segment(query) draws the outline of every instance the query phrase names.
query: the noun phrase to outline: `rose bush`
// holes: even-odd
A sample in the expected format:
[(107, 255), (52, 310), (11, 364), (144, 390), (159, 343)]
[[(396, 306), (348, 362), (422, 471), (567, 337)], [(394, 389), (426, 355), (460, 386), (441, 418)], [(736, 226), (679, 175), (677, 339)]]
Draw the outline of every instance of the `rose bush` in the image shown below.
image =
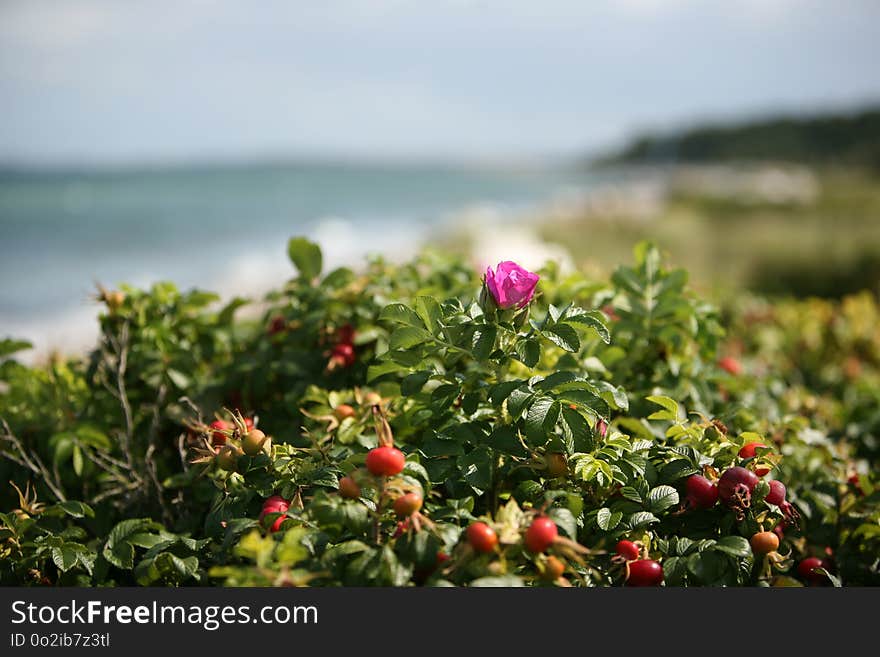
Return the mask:
[[(0, 342), (1, 476), (13, 482), (0, 508), (0, 582), (9, 584), (614, 586), (879, 584), (880, 496), (875, 486), (876, 453), (864, 372), (876, 376), (872, 336), (857, 314), (836, 315), (830, 333), (819, 332), (802, 360), (797, 303), (781, 301), (770, 316), (746, 317), (736, 305), (718, 310), (688, 291), (686, 272), (664, 268), (659, 252), (647, 243), (636, 247), (634, 266), (618, 268), (608, 283), (561, 272), (551, 263), (535, 274), (506, 261), (480, 279), (461, 261), (429, 253), (404, 266), (372, 259), (361, 273), (343, 267), (323, 275), (320, 247), (297, 237), (288, 246), (299, 275), (265, 297), (260, 316), (241, 316), (245, 298), (214, 308), (216, 297), (199, 292), (180, 293), (169, 284), (102, 294), (101, 342), (87, 359), (54, 359), (44, 366), (27, 368), (10, 357), (26, 343)], [(840, 376), (818, 355), (842, 361)], [(858, 378), (845, 364), (859, 352)], [(772, 334), (775, 352), (761, 338)]]

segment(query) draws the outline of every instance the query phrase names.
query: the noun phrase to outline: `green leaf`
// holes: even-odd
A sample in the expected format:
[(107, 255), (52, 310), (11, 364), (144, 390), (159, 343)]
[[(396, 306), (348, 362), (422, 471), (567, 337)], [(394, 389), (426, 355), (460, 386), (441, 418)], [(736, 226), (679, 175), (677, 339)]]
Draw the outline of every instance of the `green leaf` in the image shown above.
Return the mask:
[(677, 490), (671, 486), (667, 485), (661, 485), (652, 489), (648, 495), (648, 504), (649, 510), (655, 513), (661, 512), (679, 503), (679, 496)]
[(122, 520), (110, 532), (102, 552), (105, 559), (117, 568), (128, 569), (133, 568), (134, 563), (135, 547), (128, 541), (131, 537), (141, 533), (153, 530), (160, 530), (162, 526), (147, 518)]
[(301, 277), (307, 280), (311, 280), (319, 276), (322, 268), (322, 255), (320, 247), (316, 244), (302, 237), (294, 237), (289, 240), (288, 245), (288, 254), (290, 259), (297, 269)]
[(490, 325), (479, 326), (474, 333), (472, 348), (474, 356), (479, 360), (486, 360), (493, 351), (497, 333), (497, 327)]
[(527, 451), (518, 438), (515, 429), (510, 425), (503, 425), (498, 427), (492, 432), (487, 441), (491, 448), (497, 451), (507, 454), (524, 457), (527, 455)]
[(667, 396), (649, 396), (645, 398), (651, 402), (660, 406), (674, 414), (677, 414), (678, 410), (678, 403), (673, 399)]
[(630, 529), (637, 529), (642, 528), (654, 523), (660, 522), (658, 518), (652, 513), (644, 511), (634, 513), (628, 518), (627, 523)]
[(577, 314), (569, 314), (564, 317), (564, 321), (570, 323), (578, 323), (595, 329), (599, 336), (606, 344), (610, 344), (610, 333), (602, 314), (597, 311), (593, 311), (588, 313), (581, 312)]
[(610, 383), (606, 381), (600, 381), (595, 384), (599, 395), (606, 402), (620, 410), (626, 411), (629, 407), (629, 401), (625, 390), (620, 386), (614, 386)]
[(69, 516), (76, 518), (91, 517), (95, 516), (93, 509), (88, 505), (79, 501), (70, 500), (70, 501), (59, 502), (54, 506), (60, 509)]
[(30, 349), (33, 347), (32, 343), (24, 340), (18, 340), (6, 338), (4, 339), (0, 339), (0, 358), (4, 358), (18, 351)]
[(545, 328), (542, 332), (543, 336), (564, 350), (573, 353), (579, 351), (580, 347), (580, 340), (574, 328), (567, 324), (560, 323)]
[(587, 420), (581, 413), (576, 410), (572, 409), (567, 405), (562, 405), (561, 410), (564, 430), (571, 437), (572, 451), (583, 452), (590, 452), (595, 447), (594, 443), (592, 431)]
[(546, 434), (552, 431), (558, 419), (560, 411), (560, 406), (558, 402), (548, 397), (538, 397), (531, 405), (528, 411), (525, 422), (526, 433), (530, 439), (537, 441), (541, 441), (546, 438)]
[(644, 502), (640, 493), (635, 487), (629, 486), (625, 486), (620, 490), (621, 494), (625, 499), (639, 503)]
[(78, 444), (74, 444), (72, 452), (72, 465), (74, 473), (78, 476), (82, 477), (83, 468), (84, 464), (82, 450)]
[(430, 484), (430, 478), (426, 469), (419, 463), (415, 461), (409, 460), (405, 462), (403, 473), (418, 479), (426, 484)]
[(522, 414), (526, 407), (535, 396), (535, 394), (525, 387), (520, 387), (512, 391), (509, 396), (507, 402), (507, 410), (514, 419), (518, 419)]
[(431, 296), (417, 296), (415, 300), (415, 310), (424, 323), (430, 333), (436, 334), (438, 329), (441, 316), (441, 308), (439, 302)]
[(522, 385), (523, 381), (521, 380), (516, 380), (512, 381), (507, 381), (496, 384), (490, 388), (489, 397), (490, 401), (494, 404), (499, 405), (506, 399), (509, 397), (513, 390)]
[(674, 400), (666, 396), (647, 396), (647, 400), (662, 407), (665, 410), (656, 412), (648, 416), (648, 420), (666, 420), (674, 422), (678, 420), (678, 403)]
[(65, 572), (72, 568), (78, 561), (77, 553), (69, 547), (64, 545), (60, 547), (53, 547), (51, 551), (52, 559), (57, 568), (63, 572)]
[(541, 354), (541, 347), (539, 341), (532, 339), (521, 339), (516, 342), (515, 347), (515, 352), (516, 358), (529, 368), (533, 367), (539, 362)]
[(736, 557), (746, 557), (752, 554), (748, 540), (739, 536), (725, 536), (716, 542), (714, 549)]
[(600, 529), (607, 531), (614, 529), (620, 523), (623, 514), (620, 512), (612, 512), (608, 507), (603, 507), (597, 512), (596, 521)]
[(177, 370), (169, 368), (166, 372), (172, 383), (178, 388), (185, 391), (190, 385), (190, 377)]
[(400, 364), (390, 361), (385, 361), (383, 362), (369, 366), (367, 373), (367, 382), (369, 383), (382, 376), (391, 373), (400, 371), (404, 369)]
[(458, 458), (458, 466), (461, 472), (462, 477), (475, 491), (479, 495), (483, 494), (491, 486), (492, 480), (492, 464), (493, 458), (490, 450), (486, 447), (477, 447), (469, 453)]
[(384, 307), (379, 316), (380, 321), (394, 322), (418, 328), (425, 328), (424, 322), (416, 312), (405, 305), (400, 303), (393, 303)]
[(235, 313), (239, 308), (249, 304), (251, 300), (241, 297), (235, 297), (224, 306), (218, 314), (217, 319), (217, 323), (221, 325), (228, 325), (232, 323), (234, 318)]
[(428, 370), (424, 370), (407, 376), (401, 382), (401, 394), (408, 396), (414, 395), (419, 393), (432, 374), (432, 372)]
[(404, 326), (394, 330), (389, 339), (389, 347), (393, 350), (405, 350), (415, 346), (420, 345), (431, 339), (431, 336), (425, 329), (411, 326)]
[(577, 523), (575, 517), (568, 508), (554, 507), (549, 510), (548, 515), (570, 539), (577, 540)]
[(690, 461), (682, 459), (677, 459), (664, 465), (660, 471), (660, 479), (666, 481), (674, 481), (690, 475), (699, 473), (701, 469), (693, 465)]
[(839, 578), (831, 574), (828, 570), (823, 567), (815, 568), (814, 572), (825, 575), (831, 582), (833, 587), (838, 588), (842, 587), (842, 583)]

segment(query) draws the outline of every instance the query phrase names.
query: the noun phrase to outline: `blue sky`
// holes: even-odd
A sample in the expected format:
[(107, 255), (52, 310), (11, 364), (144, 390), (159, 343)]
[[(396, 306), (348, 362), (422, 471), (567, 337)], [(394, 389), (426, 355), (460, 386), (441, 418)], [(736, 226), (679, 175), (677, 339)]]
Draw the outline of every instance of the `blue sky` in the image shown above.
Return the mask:
[(693, 120), (848, 107), (880, 99), (880, 2), (847, 0), (565, 0), (297, 0), (250, 2), (223, 0), (0, 0), (0, 160), (33, 163), (114, 163), (244, 159), (312, 155), (361, 158), (502, 157), (570, 155), (615, 144), (641, 128), (683, 125)]

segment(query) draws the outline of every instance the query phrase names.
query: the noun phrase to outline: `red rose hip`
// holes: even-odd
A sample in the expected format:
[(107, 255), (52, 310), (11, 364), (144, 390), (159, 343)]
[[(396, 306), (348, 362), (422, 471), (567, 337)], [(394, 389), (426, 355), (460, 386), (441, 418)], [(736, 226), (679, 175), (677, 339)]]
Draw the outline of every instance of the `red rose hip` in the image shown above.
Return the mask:
[(416, 493), (408, 493), (401, 496), (394, 501), (393, 508), (397, 516), (403, 518), (411, 516), (421, 509), (423, 502), (422, 497)]
[(558, 536), (558, 529), (555, 523), (549, 518), (545, 516), (537, 516), (532, 522), (526, 532), (524, 541), (527, 550), (534, 553), (540, 553), (545, 551), (551, 546)]
[(825, 580), (825, 576), (820, 573), (814, 572), (815, 569), (824, 567), (825, 565), (822, 560), (816, 557), (807, 557), (799, 562), (797, 569), (798, 574), (803, 578), (814, 584), (823, 582)]
[(227, 439), (227, 435), (222, 432), (232, 429), (232, 425), (222, 420), (216, 420), (211, 422), (210, 426), (213, 431), (211, 433), (211, 440), (213, 445), (222, 445), (226, 443)]
[(628, 574), (626, 582), (627, 586), (644, 587), (651, 587), (658, 586), (663, 582), (664, 576), (662, 566), (656, 561), (648, 559), (643, 559), (629, 563), (628, 568)]
[(404, 469), (405, 463), (405, 455), (399, 450), (390, 446), (381, 446), (371, 450), (367, 455), (366, 460), (366, 468), (375, 476), (394, 476), (400, 473)]
[(706, 477), (696, 474), (689, 477), (685, 482), (686, 492), (686, 503), (689, 508), (702, 509), (707, 509), (712, 507), (716, 504), (718, 497), (718, 489), (717, 485), (710, 481)]
[(742, 366), (738, 359), (728, 356), (720, 359), (718, 362), (719, 367), (734, 376), (738, 376), (742, 370)]
[(786, 500), (786, 488), (779, 480), (771, 480), (769, 484), (770, 489), (765, 498), (765, 502), (779, 506), (783, 504)]
[(483, 553), (489, 553), (493, 551), (498, 544), (498, 540), (496, 532), (487, 524), (483, 522), (474, 522), (467, 528), (466, 535), (469, 543), (476, 552)]
[(640, 551), (638, 546), (633, 542), (625, 539), (619, 541), (616, 546), (616, 553), (621, 557), (627, 561), (634, 561), (638, 559), (640, 555)]
[(752, 492), (759, 481), (758, 477), (755, 473), (740, 466), (734, 466), (723, 473), (720, 478), (717, 485), (719, 498), (726, 504), (731, 505), (744, 502), (748, 504)]

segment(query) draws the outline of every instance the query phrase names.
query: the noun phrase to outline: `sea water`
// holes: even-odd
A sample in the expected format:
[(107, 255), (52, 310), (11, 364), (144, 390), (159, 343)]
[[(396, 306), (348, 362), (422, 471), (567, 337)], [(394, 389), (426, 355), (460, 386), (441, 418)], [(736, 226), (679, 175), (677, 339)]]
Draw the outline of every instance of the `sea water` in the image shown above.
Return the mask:
[(527, 166), (386, 165), (304, 163), (292, 164), (187, 167), (94, 171), (0, 171), (0, 336), (30, 339), (39, 349), (84, 347), (95, 335), (95, 283), (112, 288), (122, 282), (143, 286), (159, 280), (172, 280), (183, 288), (198, 287), (224, 295), (253, 294), (277, 285), (294, 274), (285, 252), (288, 237), (303, 234), (321, 242), (329, 266), (360, 263), (368, 252), (403, 257), (414, 254), (426, 237), (476, 206), (512, 215), (564, 196), (580, 193), (595, 183), (595, 175), (574, 168)]

